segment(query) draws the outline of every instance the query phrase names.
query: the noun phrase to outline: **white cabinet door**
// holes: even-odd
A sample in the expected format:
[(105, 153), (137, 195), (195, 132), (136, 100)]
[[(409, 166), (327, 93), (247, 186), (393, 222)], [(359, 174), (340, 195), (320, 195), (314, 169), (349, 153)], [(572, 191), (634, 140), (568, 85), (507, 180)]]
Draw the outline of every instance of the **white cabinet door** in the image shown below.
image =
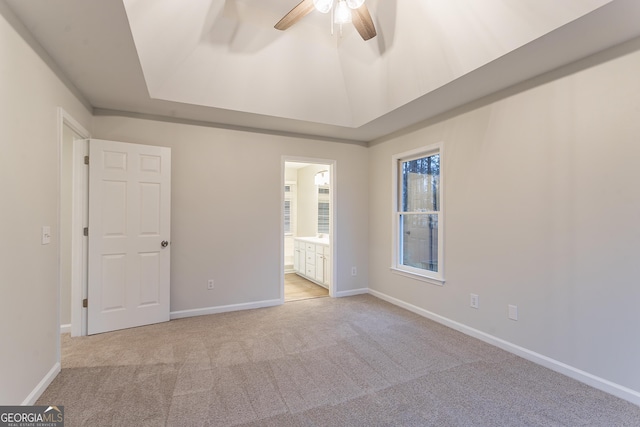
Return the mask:
[(169, 320), (170, 276), (170, 200), (171, 152), (169, 148), (90, 139), (89, 192), (88, 284), (88, 333), (93, 334), (161, 322)]
[(329, 250), (325, 251), (324, 260), (323, 284), (329, 285), (330, 284), (331, 272), (330, 261), (330, 257), (328, 254)]
[(320, 283), (324, 283), (324, 275), (325, 269), (324, 265), (325, 261), (324, 255), (321, 253), (316, 253), (316, 261), (315, 280), (319, 282)]
[(313, 280), (315, 276), (316, 272), (316, 266), (313, 264), (308, 264), (307, 263), (306, 268), (304, 275)]
[(306, 270), (306, 251), (303, 249), (299, 249), (297, 253), (298, 255), (298, 269), (297, 271), (303, 274), (305, 274)]

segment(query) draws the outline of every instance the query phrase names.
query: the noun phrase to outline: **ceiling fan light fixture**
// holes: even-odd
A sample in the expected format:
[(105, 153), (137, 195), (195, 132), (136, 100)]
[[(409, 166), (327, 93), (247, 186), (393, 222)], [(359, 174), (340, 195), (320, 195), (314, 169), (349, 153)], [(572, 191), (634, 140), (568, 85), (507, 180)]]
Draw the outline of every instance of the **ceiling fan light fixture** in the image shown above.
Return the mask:
[[(331, 34), (334, 35), (334, 28), (337, 26), (339, 30), (339, 34), (342, 35), (343, 24), (347, 24), (352, 23), (360, 36), (365, 42), (376, 36), (376, 29), (364, 0), (302, 0), (273, 26), (275, 29), (283, 31), (287, 29), (314, 10), (324, 13), (331, 12), (330, 18), (331, 30)], [(354, 14), (351, 10), (355, 10)]]
[(340, 0), (336, 6), (334, 13), (334, 24), (344, 24), (352, 22), (352, 17), (351, 10), (348, 6), (345, 0)]
[(333, 4), (333, 0), (313, 0), (314, 7), (320, 12), (323, 13), (328, 13), (331, 9)]
[(357, 9), (364, 4), (365, 0), (346, 0), (347, 2), (348, 7), (352, 9)]

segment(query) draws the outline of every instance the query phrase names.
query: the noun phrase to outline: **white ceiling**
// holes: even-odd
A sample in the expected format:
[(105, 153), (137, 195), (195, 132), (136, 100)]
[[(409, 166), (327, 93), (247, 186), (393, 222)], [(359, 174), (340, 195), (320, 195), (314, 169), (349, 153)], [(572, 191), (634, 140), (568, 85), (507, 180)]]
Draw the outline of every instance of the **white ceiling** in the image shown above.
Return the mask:
[(640, 0), (366, 0), (379, 35), (366, 43), (349, 24), (341, 37), (330, 34), (329, 16), (313, 12), (284, 33), (272, 26), (300, 0), (5, 0), (10, 7), (65, 76), (94, 109), (95, 114), (139, 114), (274, 132), (308, 135), (340, 140), (371, 141), (483, 96), (640, 35)]

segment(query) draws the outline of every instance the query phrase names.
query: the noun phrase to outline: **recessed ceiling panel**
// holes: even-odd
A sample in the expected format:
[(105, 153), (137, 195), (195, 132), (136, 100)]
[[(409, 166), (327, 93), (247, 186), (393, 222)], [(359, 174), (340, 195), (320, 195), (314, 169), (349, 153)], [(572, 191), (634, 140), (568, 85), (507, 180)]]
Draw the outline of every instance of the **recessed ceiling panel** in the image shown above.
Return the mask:
[(272, 26), (299, 1), (250, 0), (125, 0), (124, 4), (149, 93), (152, 98), (183, 103), (347, 127), (359, 127), (443, 86), (576, 19), (609, 2), (610, 0), (498, 0), (471, 1), (465, 0), (366, 0), (379, 34), (365, 43), (350, 24), (344, 27), (341, 36), (337, 26), (331, 35), (330, 16), (314, 11), (284, 33)]
[[(0, 13), (12, 23), (70, 89), (98, 115), (146, 115), (152, 118), (182, 121), (357, 142), (372, 141), (472, 101), (640, 36), (640, 1), (629, 0), (367, 0), (378, 35), (365, 43), (350, 24), (344, 26), (342, 36), (330, 34), (329, 16), (313, 11), (283, 33), (272, 26), (300, 0), (0, 0)], [(10, 14), (14, 12), (23, 27)]]

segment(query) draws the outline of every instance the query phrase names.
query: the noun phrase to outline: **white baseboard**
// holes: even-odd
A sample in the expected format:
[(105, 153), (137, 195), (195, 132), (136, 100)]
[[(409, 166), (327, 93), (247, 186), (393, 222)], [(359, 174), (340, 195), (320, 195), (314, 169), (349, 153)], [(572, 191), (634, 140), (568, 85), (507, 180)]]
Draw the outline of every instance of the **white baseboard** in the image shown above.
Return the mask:
[(358, 295), (370, 293), (368, 288), (361, 288), (359, 289), (349, 290), (345, 291), (341, 291), (335, 292), (335, 297), (345, 297)]
[(61, 370), (61, 363), (57, 362), (21, 404), (23, 406), (29, 406), (34, 405), (37, 400), (44, 392)]
[(640, 392), (599, 377), (543, 355), (532, 351), (486, 333), (408, 303), (375, 290), (369, 289), (369, 294), (427, 318), (463, 333), (493, 345), (535, 363), (550, 369), (605, 392), (640, 406)]
[(235, 304), (223, 306), (210, 307), (186, 310), (171, 312), (170, 317), (171, 320), (191, 317), (236, 311), (276, 306), (284, 303), (279, 299), (275, 300), (268, 300), (249, 303)]
[(64, 325), (60, 325), (60, 334), (69, 333), (71, 332), (71, 324), (62, 324)]

